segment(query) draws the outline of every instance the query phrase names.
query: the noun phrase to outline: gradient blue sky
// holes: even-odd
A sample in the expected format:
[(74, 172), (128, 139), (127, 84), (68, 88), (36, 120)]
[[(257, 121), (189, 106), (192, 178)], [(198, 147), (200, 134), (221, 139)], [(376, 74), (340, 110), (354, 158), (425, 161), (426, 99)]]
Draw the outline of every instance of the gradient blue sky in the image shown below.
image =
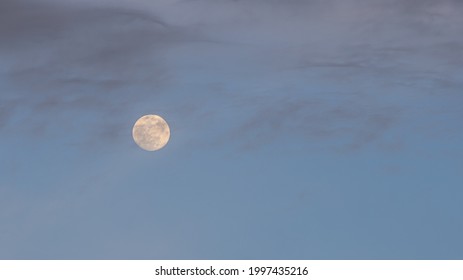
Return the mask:
[[(463, 259), (463, 2), (455, 0), (286, 0), (233, 0), (0, 0), (0, 259)], [(130, 136), (133, 123), (143, 114), (159, 114), (169, 122), (172, 134), (169, 144), (158, 152), (147, 152), (138, 148)]]

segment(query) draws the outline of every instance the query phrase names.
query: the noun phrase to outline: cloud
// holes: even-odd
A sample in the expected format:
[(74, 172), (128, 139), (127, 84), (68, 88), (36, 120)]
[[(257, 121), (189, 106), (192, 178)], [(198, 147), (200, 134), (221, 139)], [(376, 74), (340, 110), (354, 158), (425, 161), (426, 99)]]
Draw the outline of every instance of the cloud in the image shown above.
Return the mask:
[[(149, 104), (165, 105), (172, 116), (185, 117), (184, 108), (189, 108), (188, 118), (193, 122), (203, 121), (205, 113), (224, 120), (232, 113), (241, 113), (240, 117), (212, 136), (219, 143), (230, 135), (245, 146), (252, 147), (258, 142), (272, 141), (275, 135), (296, 131), (300, 137), (310, 142), (343, 139), (343, 145), (354, 148), (380, 140), (384, 132), (401, 123), (398, 113), (411, 104), (400, 98), (404, 90), (419, 91), (421, 98), (438, 91), (439, 95), (455, 93), (461, 87), (462, 44), (463, 21), (460, 16), (463, 6), (460, 1), (361, 1), (357, 0), (307, 1), (213, 1), (209, 0), (173, 1), (79, 1), (7, 1), (0, 3), (0, 55), (4, 64), (0, 71), (4, 73), (0, 112), (0, 126), (7, 127), (19, 118), (34, 118), (38, 131), (46, 131), (52, 119), (80, 130), (82, 120), (101, 138), (116, 139), (141, 112), (133, 108), (149, 108)], [(217, 124), (210, 121), (209, 129), (216, 131)], [(266, 92), (264, 101), (258, 97), (261, 92)], [(122, 118), (111, 118), (115, 113)]]
[[(373, 100), (364, 100), (370, 97), (352, 94), (344, 97), (338, 96), (343, 102), (334, 102), (330, 100), (332, 95), (298, 99), (292, 98), (276, 99), (257, 109), (250, 112), (248, 117), (233, 129), (223, 135), (225, 136), (217, 144), (231, 143), (243, 150), (255, 149), (273, 142), (281, 143), (290, 146), (303, 144), (310, 147), (319, 148), (320, 142), (324, 147), (341, 152), (354, 151), (372, 144), (383, 136), (390, 133), (390, 129), (400, 121), (401, 113), (401, 107), (378, 104)], [(379, 144), (391, 144), (381, 140)]]
[(14, 119), (30, 127), (23, 129), (30, 132), (38, 130), (36, 126), (40, 123), (41, 132), (61, 122), (82, 132), (84, 126), (77, 120), (90, 116), (94, 118), (93, 127), (108, 128), (114, 126), (109, 116), (117, 112), (122, 113), (132, 106), (153, 96), (170, 77), (164, 65), (160, 53), (175, 41), (188, 40), (188, 35), (183, 34), (181, 30), (168, 26), (155, 16), (138, 10), (113, 7), (98, 7), (73, 6), (35, 1), (1, 1), (0, 7), (0, 56), (4, 64), (0, 70), (3, 74), (0, 117), (2, 126), (16, 130)]
[(27, 2), (8, 5), (8, 1), (2, 3), (2, 18), (0, 34), (4, 40), (0, 44), (2, 53), (12, 65), (8, 76), (13, 82), (26, 84), (26, 86), (38, 86), (46, 90), (80, 84), (105, 88), (116, 87), (153, 78), (160, 64), (153, 58), (154, 52), (175, 37), (175, 31), (171, 30), (153, 16), (145, 15), (141, 12), (111, 8), (88, 9), (82, 8), (69, 8), (65, 6), (52, 6), (36, 3), (30, 7)]

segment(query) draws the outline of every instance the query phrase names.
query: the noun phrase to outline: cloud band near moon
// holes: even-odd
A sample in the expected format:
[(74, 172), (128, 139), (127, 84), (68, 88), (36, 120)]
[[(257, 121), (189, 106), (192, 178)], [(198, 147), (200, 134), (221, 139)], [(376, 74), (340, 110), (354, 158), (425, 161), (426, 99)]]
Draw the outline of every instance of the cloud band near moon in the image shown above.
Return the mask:
[[(400, 134), (409, 129), (421, 135), (447, 125), (449, 131), (462, 128), (445, 122), (445, 118), (461, 117), (459, 90), (462, 86), (463, 42), (458, 34), (462, 34), (461, 3), (457, 1), (372, 1), (367, 4), (357, 0), (343, 1), (162, 1), (150, 4), (143, 1), (103, 1), (97, 5), (88, 2), (7, 0), (0, 3), (0, 49), (2, 81), (0, 103), (0, 129), (47, 138), (57, 126), (67, 125), (78, 143), (93, 143), (101, 139), (122, 140), (140, 111), (151, 113), (158, 111), (175, 116), (174, 123), (200, 145), (231, 145), (242, 150), (281, 140), (281, 135), (295, 133), (308, 145), (328, 145), (340, 149), (356, 149), (370, 145), (377, 147), (398, 147), (406, 142)], [(199, 122), (209, 135), (206, 144), (188, 125)], [(423, 131), (420, 127), (431, 119), (437, 120)], [(99, 120), (85, 125), (87, 117)]]

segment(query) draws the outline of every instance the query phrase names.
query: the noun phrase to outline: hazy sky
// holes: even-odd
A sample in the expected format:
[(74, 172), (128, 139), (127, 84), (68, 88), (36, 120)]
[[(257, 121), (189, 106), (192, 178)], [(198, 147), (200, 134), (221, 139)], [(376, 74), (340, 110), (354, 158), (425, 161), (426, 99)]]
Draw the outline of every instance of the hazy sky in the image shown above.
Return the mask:
[[(463, 2), (458, 0), (156, 0), (0, 0), (0, 259), (442, 259), (463, 259)], [(153, 153), (142, 150), (132, 141), (131, 130), (135, 121), (144, 114), (159, 114), (170, 124), (171, 140), (164, 149)]]

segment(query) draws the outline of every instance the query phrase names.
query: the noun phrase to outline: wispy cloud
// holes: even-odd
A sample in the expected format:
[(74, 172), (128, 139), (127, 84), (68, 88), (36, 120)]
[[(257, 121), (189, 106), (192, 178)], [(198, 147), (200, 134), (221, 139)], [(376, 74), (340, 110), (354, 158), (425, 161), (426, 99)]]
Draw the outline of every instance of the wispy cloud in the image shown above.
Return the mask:
[[(402, 110), (400, 96), (406, 88), (428, 94), (437, 91), (441, 94), (457, 92), (462, 83), (463, 47), (461, 13), (463, 6), (459, 1), (357, 1), (212, 1), (208, 0), (186, 1), (103, 1), (97, 5), (88, 1), (20, 1), (7, 0), (0, 3), (0, 54), (2, 61), (3, 80), (0, 115), (1, 124), (5, 128), (19, 114), (23, 119), (38, 114), (45, 125), (52, 118), (65, 118), (70, 111), (77, 120), (88, 114), (96, 119), (104, 119), (115, 112), (130, 114), (130, 108), (148, 102), (168, 101), (172, 114), (181, 114), (189, 101), (189, 118), (200, 120), (208, 112), (219, 118), (227, 118), (221, 110), (224, 103), (236, 109), (248, 112), (239, 119), (240, 124), (231, 124), (225, 128), (229, 134), (240, 135), (237, 139), (244, 146), (253, 146), (255, 142), (271, 141), (276, 130), (282, 132), (292, 128), (314, 141), (313, 135), (331, 139), (345, 138), (345, 142), (354, 147), (380, 139), (384, 131), (400, 123), (397, 112)], [(100, 136), (114, 138), (118, 129), (127, 129), (112, 121), (103, 126), (111, 129)], [(255, 97), (255, 83), (267, 92), (265, 103)], [(330, 98), (316, 102), (319, 92), (335, 92)], [(278, 90), (287, 87), (298, 88), (289, 95)], [(228, 94), (219, 94), (216, 88), (206, 84), (217, 85)], [(242, 100), (255, 100), (253, 104), (238, 105)], [(222, 134), (212, 135), (220, 143)], [(187, 83), (189, 92), (180, 93)]]
[[(146, 92), (152, 95), (170, 78), (159, 53), (175, 41), (187, 40), (187, 36), (180, 30), (174, 27), (170, 27), (153, 15), (137, 10), (108, 7), (90, 8), (79, 6), (72, 6), (35, 1), (3, 1), (0, 5), (0, 54), (3, 66), (2, 93), (0, 97), (2, 126), (6, 126), (12, 120), (11, 116), (17, 114), (24, 125), (31, 125), (35, 122), (42, 122), (45, 130), (51, 123), (66, 122), (67, 126), (79, 126), (78, 118), (92, 115), (96, 126), (103, 124), (99, 120), (103, 116), (125, 111), (133, 105), (146, 99)], [(111, 122), (103, 127), (111, 127)]]

